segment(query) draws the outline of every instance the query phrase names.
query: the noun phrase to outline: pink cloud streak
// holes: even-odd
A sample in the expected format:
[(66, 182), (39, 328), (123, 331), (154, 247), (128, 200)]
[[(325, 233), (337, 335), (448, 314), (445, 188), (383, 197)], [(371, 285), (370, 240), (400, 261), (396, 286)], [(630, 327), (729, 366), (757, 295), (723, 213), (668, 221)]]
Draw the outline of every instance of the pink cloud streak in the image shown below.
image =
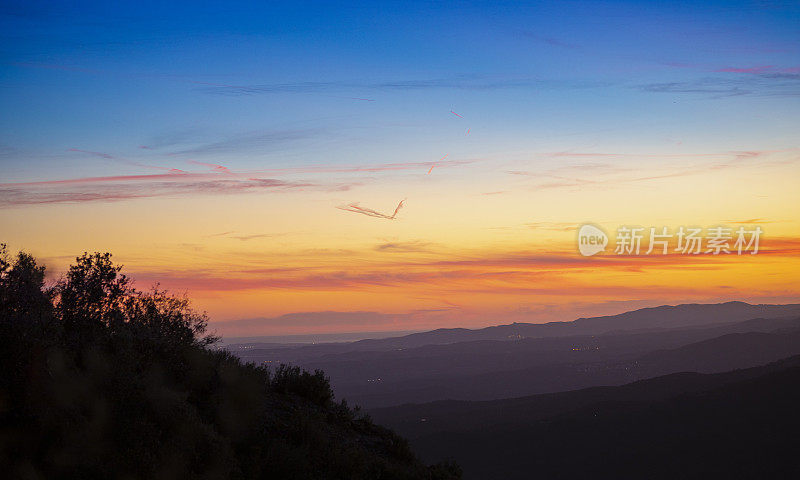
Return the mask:
[(405, 199), (400, 201), (396, 208), (391, 216), (374, 210), (369, 208), (361, 207), (356, 203), (352, 203), (348, 205), (335, 207), (345, 211), (362, 214), (373, 217), (386, 219), (390, 220), (394, 220), (399, 210), (404, 206)]

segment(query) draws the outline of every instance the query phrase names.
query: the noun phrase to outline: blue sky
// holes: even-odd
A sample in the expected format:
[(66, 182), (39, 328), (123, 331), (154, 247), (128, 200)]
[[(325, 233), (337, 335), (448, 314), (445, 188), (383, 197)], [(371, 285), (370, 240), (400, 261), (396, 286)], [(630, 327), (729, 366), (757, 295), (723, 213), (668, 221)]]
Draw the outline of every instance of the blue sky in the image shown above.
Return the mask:
[[(646, 150), (676, 140), (704, 149), (749, 147), (735, 143), (746, 132), (746, 143), (787, 143), (798, 126), (795, 113), (800, 87), (800, 6), (787, 2), (539, 2), (520, 7), (513, 2), (413, 3), (409, 5), (371, 2), (339, 8), (308, 2), (227, 5), (208, 2), (71, 3), (4, 2), (0, 24), (3, 39), (0, 54), (1, 161), (9, 181), (137, 171), (135, 166), (70, 149), (95, 152), (170, 166), (164, 156), (226, 162), (236, 167), (389, 162), (435, 157), (440, 150), (456, 150), (451, 156), (478, 156), (536, 148), (547, 150), (585, 146)], [(468, 118), (482, 141), (451, 146), (466, 124), (439, 112), (452, 110)]]

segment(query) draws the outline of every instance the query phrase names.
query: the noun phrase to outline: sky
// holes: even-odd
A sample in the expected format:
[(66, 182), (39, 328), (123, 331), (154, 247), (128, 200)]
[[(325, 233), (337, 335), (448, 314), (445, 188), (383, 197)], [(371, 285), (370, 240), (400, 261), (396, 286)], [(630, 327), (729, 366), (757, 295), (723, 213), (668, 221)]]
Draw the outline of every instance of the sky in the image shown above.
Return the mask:
[[(142, 290), (156, 284), (191, 298), (195, 307), (209, 313), (212, 329), (229, 336), (398, 331), (563, 320), (665, 304), (738, 300), (759, 303), (800, 302), (800, 6), (797, 2), (453, 2), (351, 2), (344, 7), (312, 2), (1, 2), (0, 9), (0, 241), (38, 256), (54, 282), (83, 251), (109, 251)], [(687, 254), (677, 250), (679, 228), (697, 227), (705, 239), (719, 226), (759, 233), (759, 252)], [(609, 236), (607, 249), (588, 258), (578, 251), (578, 228), (590, 222)], [(645, 229), (642, 252), (614, 250), (628, 227)], [(646, 252), (651, 227), (673, 234), (667, 252)]]

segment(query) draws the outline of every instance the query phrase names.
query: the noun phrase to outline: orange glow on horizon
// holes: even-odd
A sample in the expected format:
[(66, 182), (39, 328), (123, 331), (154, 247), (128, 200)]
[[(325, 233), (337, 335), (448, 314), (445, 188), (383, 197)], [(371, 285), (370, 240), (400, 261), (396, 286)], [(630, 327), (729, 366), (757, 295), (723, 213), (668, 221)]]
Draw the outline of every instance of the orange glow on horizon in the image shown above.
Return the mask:
[[(739, 300), (760, 303), (790, 303), (800, 301), (800, 195), (793, 181), (799, 170), (792, 151), (747, 156), (767, 160), (759, 166), (734, 162), (728, 169), (712, 168), (687, 171), (684, 166), (639, 168), (563, 165), (536, 173), (532, 165), (497, 167), (496, 163), (453, 163), (448, 173), (421, 183), (422, 175), (409, 168), (384, 178), (353, 171), (306, 178), (294, 173), (275, 179), (276, 185), (316, 185), (265, 192), (211, 192), (134, 198), (108, 202), (96, 201), (13, 206), (0, 210), (0, 223), (15, 227), (2, 233), (11, 250), (24, 248), (43, 260), (56, 277), (82, 251), (110, 251), (142, 289), (157, 281), (170, 290), (187, 293), (198, 308), (209, 312), (213, 326), (226, 335), (243, 335), (401, 330), (563, 320), (663, 304)], [(758, 255), (680, 255), (671, 244), (669, 255), (614, 255), (614, 229), (624, 225), (675, 229), (680, 226), (760, 226), (763, 231)], [(576, 228), (587, 221), (604, 227), (612, 239), (607, 251), (594, 257), (581, 257), (576, 248)], [(305, 312), (375, 312), (372, 320), (337, 321), (281, 319), (275, 317)], [(336, 209), (356, 197), (372, 205), (398, 205), (393, 216), (378, 212), (351, 216)], [(208, 165), (217, 171), (199, 174), (198, 180), (236, 175)], [(353, 189), (319, 188), (326, 184), (359, 185)], [(254, 318), (274, 319), (260, 323), (240, 321)]]

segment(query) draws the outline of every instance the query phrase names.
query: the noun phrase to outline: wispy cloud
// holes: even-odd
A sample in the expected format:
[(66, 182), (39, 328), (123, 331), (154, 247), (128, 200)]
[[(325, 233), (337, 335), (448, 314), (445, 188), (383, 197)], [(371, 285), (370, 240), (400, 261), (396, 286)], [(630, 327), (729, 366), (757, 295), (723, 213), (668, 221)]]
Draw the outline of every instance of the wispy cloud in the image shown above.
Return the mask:
[(204, 166), (211, 168), (212, 171), (223, 173), (233, 173), (226, 167), (221, 165), (190, 160), (188, 162), (192, 164)]
[[(589, 258), (582, 257), (566, 247), (548, 252), (507, 252), (483, 255), (464, 255), (424, 261), (420, 259), (381, 266), (351, 264), (347, 269), (313, 264), (294, 269), (237, 269), (227, 266), (226, 275), (203, 271), (163, 272), (136, 272), (136, 278), (142, 281), (160, 281), (172, 288), (206, 291), (225, 291), (259, 289), (276, 289), (334, 291), (369, 290), (379, 288), (418, 287), (443, 292), (462, 293), (466, 291), (484, 292), (492, 294), (523, 293), (544, 293), (554, 295), (574, 295), (578, 292), (608, 295), (630, 294), (638, 288), (644, 291), (651, 287), (632, 287), (628, 284), (610, 285), (603, 282), (583, 283), (582, 275), (587, 272), (638, 272), (674, 270), (686, 271), (720, 270), (748, 262), (760, 262), (766, 257), (796, 259), (800, 252), (800, 237), (771, 237), (761, 242), (758, 255), (712, 254), (686, 255), (672, 252), (666, 255), (616, 255), (611, 253)], [(675, 291), (682, 292), (697, 288), (697, 286), (675, 286)], [(654, 285), (652, 291), (656, 291), (663, 287)]]
[(525, 225), (533, 229), (547, 230), (556, 231), (570, 231), (577, 230), (579, 223), (577, 222), (533, 222), (525, 224)]
[(358, 203), (352, 203), (347, 205), (341, 206), (337, 206), (336, 208), (347, 211), (361, 214), (373, 217), (386, 219), (391, 220), (395, 219), (399, 210), (404, 206), (405, 199), (399, 202), (392, 215), (388, 215), (369, 208), (359, 206)]
[(756, 67), (746, 67), (742, 68), (738, 67), (729, 67), (721, 68), (716, 70), (717, 72), (734, 73), (763, 73), (770, 70), (774, 68), (773, 66), (758, 66)]
[(321, 128), (309, 128), (307, 129), (273, 130), (255, 131), (236, 135), (209, 143), (202, 143), (173, 151), (170, 155), (207, 155), (256, 150), (261, 152), (279, 147), (287, 143), (310, 139), (321, 135), (325, 130)]
[(364, 165), (315, 165), (267, 170), (262, 172), (275, 174), (282, 173), (336, 173), (381, 172), (390, 171), (413, 170), (422, 168), (435, 166), (440, 167), (451, 167), (468, 165), (474, 163), (474, 160), (446, 160), (442, 159), (434, 162), (410, 162)]
[(537, 34), (532, 32), (527, 31), (523, 32), (523, 36), (536, 42), (555, 47), (559, 47), (559, 48), (575, 50), (581, 48), (578, 45), (563, 41), (557, 38), (549, 36)]
[(227, 231), (225, 232), (217, 233), (203, 236), (203, 238), (214, 238), (225, 237), (242, 241), (246, 241), (263, 238), (270, 238), (282, 236), (287, 235), (284, 233), (274, 233), (252, 234), (238, 234), (234, 231)]
[[(531, 88), (552, 90), (581, 89), (603, 87), (610, 85), (608, 81), (566, 79), (562, 78), (545, 79), (525, 76), (490, 76), (470, 74), (455, 75), (448, 77), (424, 79), (402, 79), (365, 82), (354, 80), (328, 81), (293, 81), (270, 83), (232, 83), (196, 80), (173, 75), (125, 73), (125, 76), (136, 78), (159, 78), (196, 86), (202, 92), (215, 95), (240, 96), (271, 94), (311, 94), (373, 103), (376, 99), (366, 95), (362, 92), (430, 90), (448, 89), (481, 91)], [(37, 63), (15, 63), (20, 67), (69, 71), (114, 77), (123, 75), (115, 72), (80, 68), (67, 65), (61, 65)], [(562, 48), (576, 49), (581, 47), (553, 38), (532, 34), (527, 37), (546, 44)], [(152, 147), (159, 142), (155, 142), (145, 147)]]
[(731, 73), (763, 74), (769, 73), (786, 74), (800, 74), (800, 67), (796, 67), (780, 68), (773, 65), (765, 65), (763, 66), (737, 67), (725, 67), (715, 70), (716, 72)]
[(375, 251), (388, 252), (430, 252), (431, 242), (416, 241), (396, 242), (387, 242), (375, 246)]
[(723, 80), (698, 80), (696, 81), (670, 82), (646, 84), (636, 87), (643, 91), (654, 93), (693, 94), (701, 94), (716, 98), (746, 95), (754, 94), (755, 92), (749, 85), (745, 85), (741, 82), (734, 82)]
[[(209, 85), (204, 89), (207, 93), (234, 96), (265, 94), (296, 93), (317, 93), (335, 91), (374, 91), (446, 89), (475, 90), (495, 90), (525, 88), (556, 89), (590, 88), (609, 85), (607, 82), (566, 80), (560, 79), (546, 80), (528, 77), (515, 77), (495, 78), (473, 75), (463, 75), (448, 78), (426, 79), (394, 80), (367, 83), (347, 81), (333, 82), (295, 82), (264, 84), (241, 85), (227, 84), (215, 84)], [(361, 99), (356, 97), (347, 97)]]
[(439, 160), (440, 161), (432, 164), (427, 172), (428, 175), (431, 174), (431, 173), (433, 169), (437, 164), (438, 163), (443, 161), (450, 155), (448, 154), (447, 154)]
[(208, 238), (221, 237), (226, 236), (232, 233), (235, 233), (232, 231), (227, 231), (225, 232), (217, 233), (215, 234), (205, 235), (204, 238)]
[(716, 70), (720, 73), (740, 74), (733, 77), (729, 76), (707, 77), (691, 80), (642, 84), (634, 87), (642, 91), (656, 93), (688, 94), (703, 95), (712, 98), (721, 98), (737, 96), (800, 96), (800, 72), (796, 72), (792, 69), (777, 69), (767, 66), (757, 66), (740, 68), (732, 67)]
[(11, 184), (0, 184), (0, 206), (14, 206), (61, 203), (76, 203), (125, 200), (143, 198), (197, 194), (237, 194), (258, 191), (295, 191), (305, 189), (342, 190), (349, 187), (345, 185), (329, 185), (306, 182), (293, 182), (266, 178), (220, 179), (205, 178), (191, 180), (197, 175), (187, 174), (166, 174), (164, 175), (148, 175), (86, 178), (58, 181)]
[[(543, 171), (531, 171), (513, 170), (506, 172), (512, 175), (530, 177), (540, 181), (533, 186), (540, 189), (619, 185), (630, 184), (696, 175), (727, 169), (757, 166), (763, 167), (782, 165), (800, 160), (795, 154), (797, 149), (783, 150), (754, 150), (711, 153), (657, 154), (621, 152), (617, 153), (601, 152), (556, 152), (542, 155), (555, 157), (594, 158), (617, 158), (622, 160), (650, 158), (664, 160), (675, 159), (676, 163), (671, 165), (660, 162), (662, 166), (648, 175), (640, 175), (641, 167), (637, 165), (581, 162)], [(687, 158), (697, 160), (694, 165), (688, 166), (679, 160)], [(588, 178), (580, 174), (590, 171), (593, 175)]]
[[(316, 181), (284, 180), (275, 177), (303, 174), (308, 175), (337, 173), (347, 174), (387, 172), (419, 169), (436, 165), (440, 167), (451, 167), (470, 164), (473, 160), (456, 160), (433, 162), (414, 162), (356, 165), (315, 165), (247, 171), (235, 171), (223, 165), (189, 160), (189, 164), (207, 167), (212, 171), (200, 172), (189, 172), (175, 168), (143, 166), (149, 168), (156, 168), (164, 173), (104, 176), (46, 180), (30, 182), (0, 183), (0, 206), (109, 201), (165, 196), (197, 194), (234, 194), (263, 190), (275, 192), (309, 189), (324, 191), (346, 191), (360, 183), (352, 181), (332, 182), (328, 177)], [(380, 212), (368, 213), (371, 209), (363, 209), (359, 213), (380, 217)], [(91, 152), (115, 158), (111, 154)], [(361, 208), (354, 204), (353, 210)]]
[(427, 168), (434, 166), (441, 167), (453, 167), (469, 165), (475, 163), (475, 160), (449, 160), (445, 161), (444, 158), (438, 161), (416, 162), (409, 162), (374, 164), (352, 165), (310, 165), (295, 167), (261, 169), (250, 172), (249, 175), (287, 175), (296, 174), (363, 173), (373, 173), (397, 171), (412, 170)]
[(84, 154), (129, 165), (140, 167), (152, 170), (166, 171), (172, 173), (187, 173), (183, 170), (174, 168), (151, 165), (128, 160), (108, 153), (75, 148), (71, 148), (67, 151)]
[(114, 159), (115, 157), (109, 154), (101, 152), (98, 152), (85, 150), (74, 148), (70, 148), (69, 151), (83, 153), (95, 156), (106, 159)]
[(230, 237), (242, 241), (247, 241), (255, 239), (266, 238), (272, 238), (278, 236), (278, 234), (252, 234), (248, 235), (233, 235)]

